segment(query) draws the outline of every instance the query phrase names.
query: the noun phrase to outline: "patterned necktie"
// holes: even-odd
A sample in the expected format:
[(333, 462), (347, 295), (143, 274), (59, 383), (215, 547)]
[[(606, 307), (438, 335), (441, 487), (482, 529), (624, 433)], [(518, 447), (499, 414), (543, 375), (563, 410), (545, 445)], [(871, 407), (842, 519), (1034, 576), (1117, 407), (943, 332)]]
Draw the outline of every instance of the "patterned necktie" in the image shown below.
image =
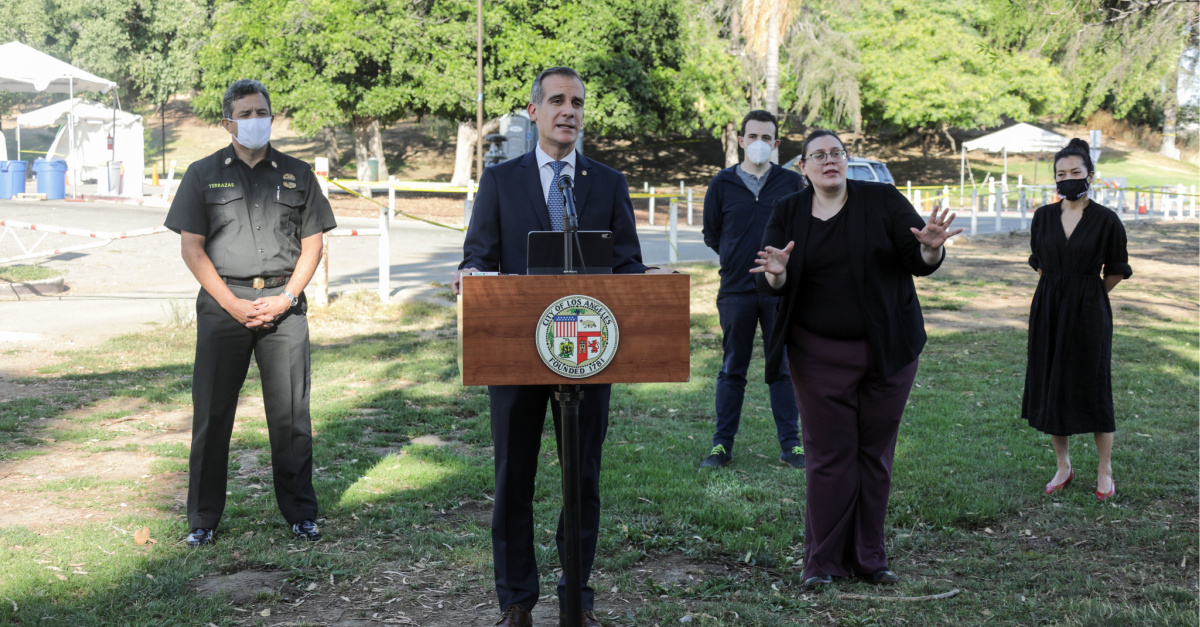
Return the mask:
[(558, 231), (563, 230), (563, 221), (565, 210), (565, 200), (563, 191), (558, 186), (562, 170), (568, 163), (564, 161), (553, 161), (548, 164), (552, 167), (554, 174), (550, 186), (547, 203), (548, 209), (552, 224), (553, 230)]

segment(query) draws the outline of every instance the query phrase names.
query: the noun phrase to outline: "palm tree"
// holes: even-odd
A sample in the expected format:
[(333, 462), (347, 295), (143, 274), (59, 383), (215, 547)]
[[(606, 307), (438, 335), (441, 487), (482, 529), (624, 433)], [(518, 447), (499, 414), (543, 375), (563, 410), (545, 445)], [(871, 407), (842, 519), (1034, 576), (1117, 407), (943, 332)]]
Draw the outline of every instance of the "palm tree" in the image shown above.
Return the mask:
[(790, 27), (796, 16), (800, 0), (742, 0), (741, 19), (742, 33), (746, 42), (745, 49), (746, 53), (766, 61), (766, 80), (765, 109), (777, 115), (779, 111), (779, 52), (782, 36)]

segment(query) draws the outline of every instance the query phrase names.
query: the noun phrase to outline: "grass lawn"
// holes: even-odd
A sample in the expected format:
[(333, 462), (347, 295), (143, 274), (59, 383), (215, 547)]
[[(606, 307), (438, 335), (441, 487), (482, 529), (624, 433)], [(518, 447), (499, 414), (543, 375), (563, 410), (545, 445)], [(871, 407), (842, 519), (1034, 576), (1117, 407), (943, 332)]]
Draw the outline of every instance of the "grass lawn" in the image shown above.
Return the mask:
[[(958, 243), (942, 272), (919, 283), (930, 336), (901, 429), (887, 527), (889, 554), (902, 583), (883, 589), (847, 580), (813, 595), (802, 590), (804, 475), (780, 464), (761, 368), (755, 361), (733, 465), (715, 472), (699, 472), (713, 429), (712, 393), (721, 358), (714, 266), (693, 265), (692, 376), (689, 383), (614, 386), (602, 491), (604, 507), (594, 584), (600, 619), (613, 626), (1197, 625), (1198, 546), (1197, 223), (1141, 224), (1130, 233), (1134, 278), (1115, 290), (1114, 393), (1118, 422), (1114, 461), (1117, 496), (1102, 505), (1092, 496), (1096, 457), (1089, 437), (1072, 438), (1076, 483), (1052, 498), (1041, 493), (1055, 466), (1049, 438), (1025, 426), (1019, 415), (1024, 372), (1024, 323), (1033, 283), (1020, 238)], [(228, 506), (215, 547), (193, 551), (183, 547), (193, 328), (164, 327), (53, 357), (7, 390), (0, 407), (0, 625), (491, 625), (499, 614), (492, 589), (489, 525), (493, 480), (486, 390), (458, 385), (454, 311), (427, 304), (383, 307), (368, 296), (349, 296), (312, 315), (315, 477), (326, 539), (311, 546), (295, 543), (275, 507), (257, 370), (253, 366), (240, 403), (231, 456)], [(551, 595), (559, 567), (553, 537), (560, 482), (552, 430), (544, 436), (535, 504), (542, 592)], [(547, 625), (556, 602), (545, 596), (534, 618)], [(956, 590), (952, 598), (907, 602), (880, 598), (934, 595)]]
[(52, 278), (63, 274), (60, 271), (36, 265), (14, 265), (12, 266), (0, 266), (0, 282), (22, 282), (40, 280)]

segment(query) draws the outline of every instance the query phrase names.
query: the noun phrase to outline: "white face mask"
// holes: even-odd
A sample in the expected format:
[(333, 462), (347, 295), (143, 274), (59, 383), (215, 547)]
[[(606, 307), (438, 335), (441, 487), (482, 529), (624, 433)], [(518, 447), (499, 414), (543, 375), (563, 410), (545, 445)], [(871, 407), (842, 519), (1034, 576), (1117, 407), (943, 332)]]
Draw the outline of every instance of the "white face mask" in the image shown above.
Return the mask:
[(757, 140), (745, 148), (747, 158), (752, 164), (761, 165), (768, 162), (770, 158), (772, 150), (771, 146), (762, 140)]
[(250, 118), (238, 120), (228, 120), (237, 124), (237, 130), (236, 141), (242, 146), (250, 150), (256, 150), (266, 145), (270, 141), (272, 117), (264, 118)]

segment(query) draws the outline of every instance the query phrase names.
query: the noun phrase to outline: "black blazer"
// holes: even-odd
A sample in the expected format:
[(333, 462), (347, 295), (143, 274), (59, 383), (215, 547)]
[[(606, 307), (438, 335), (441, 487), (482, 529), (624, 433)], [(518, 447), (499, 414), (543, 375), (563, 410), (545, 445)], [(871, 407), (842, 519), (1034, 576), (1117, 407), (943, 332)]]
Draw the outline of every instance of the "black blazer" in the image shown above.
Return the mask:
[[(928, 267), (921, 256), (920, 245), (909, 228), (922, 229), (926, 223), (903, 195), (891, 184), (847, 180), (848, 198), (845, 207), (849, 240), (849, 257), (855, 284), (849, 287), (855, 290), (863, 307), (868, 342), (876, 371), (885, 378), (917, 359), (926, 341), (923, 320), (912, 277), (932, 274), (942, 263)], [(762, 246), (784, 248), (790, 240), (795, 242), (787, 267), (787, 280), (780, 289), (771, 289), (763, 273), (754, 275), (760, 291), (781, 297), (775, 319), (771, 343), (767, 348), (766, 380), (769, 384), (778, 376), (790, 327), (797, 308), (805, 305), (797, 301), (798, 279), (802, 273), (814, 191), (811, 187), (777, 201), (765, 231)]]
[[(527, 234), (531, 231), (552, 231), (545, 195), (541, 186), (535, 152), (531, 151), (520, 157), (486, 168), (481, 179), (464, 243), (464, 257), (459, 268), (473, 267), (481, 271), (498, 271), (511, 274), (525, 274), (527, 261)], [(580, 230), (607, 230), (614, 234), (612, 270), (615, 274), (642, 273), (647, 269), (642, 260), (631, 201), (625, 176), (615, 170), (576, 153), (574, 187)]]

